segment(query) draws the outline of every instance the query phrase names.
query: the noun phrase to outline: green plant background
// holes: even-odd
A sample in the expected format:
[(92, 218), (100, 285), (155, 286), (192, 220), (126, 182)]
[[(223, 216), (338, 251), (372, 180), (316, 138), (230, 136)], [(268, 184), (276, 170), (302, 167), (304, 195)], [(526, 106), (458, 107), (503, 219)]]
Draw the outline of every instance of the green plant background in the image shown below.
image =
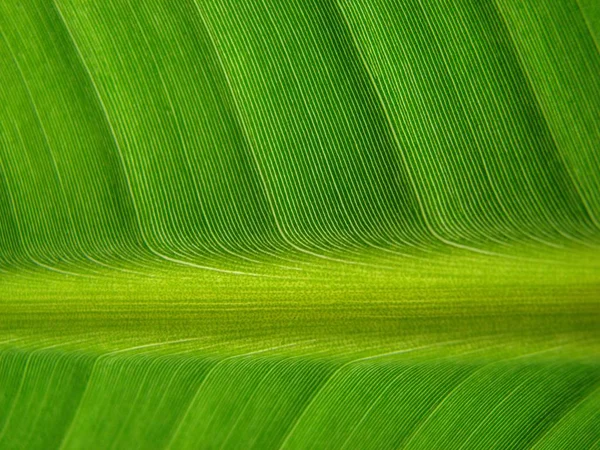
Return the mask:
[(236, 0), (2, 0), (0, 10), (0, 448), (128, 449), (141, 448), (444, 448), (598, 448), (600, 439), (600, 8), (595, 0), (308, 0), (304, 1)]

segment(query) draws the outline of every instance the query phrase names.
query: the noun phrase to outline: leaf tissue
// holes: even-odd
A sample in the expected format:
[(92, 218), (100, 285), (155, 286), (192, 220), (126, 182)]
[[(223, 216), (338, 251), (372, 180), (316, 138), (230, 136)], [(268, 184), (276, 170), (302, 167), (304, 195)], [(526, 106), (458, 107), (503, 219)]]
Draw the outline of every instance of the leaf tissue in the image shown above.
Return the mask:
[(588, 449), (600, 446), (600, 2), (589, 0), (1, 0), (0, 5), (0, 449), (12, 449)]

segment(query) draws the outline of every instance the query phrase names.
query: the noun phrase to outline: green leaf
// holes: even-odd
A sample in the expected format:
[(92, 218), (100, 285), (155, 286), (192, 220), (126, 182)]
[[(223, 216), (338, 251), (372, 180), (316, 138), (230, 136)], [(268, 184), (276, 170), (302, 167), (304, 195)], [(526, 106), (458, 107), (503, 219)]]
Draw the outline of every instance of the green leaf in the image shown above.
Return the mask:
[(590, 448), (598, 444), (600, 411), (600, 10), (593, 0), (441, 0), (322, 0), (318, 1), (218, 0), (3, 0), (0, 9), (0, 448), (173, 448), (430, 448)]

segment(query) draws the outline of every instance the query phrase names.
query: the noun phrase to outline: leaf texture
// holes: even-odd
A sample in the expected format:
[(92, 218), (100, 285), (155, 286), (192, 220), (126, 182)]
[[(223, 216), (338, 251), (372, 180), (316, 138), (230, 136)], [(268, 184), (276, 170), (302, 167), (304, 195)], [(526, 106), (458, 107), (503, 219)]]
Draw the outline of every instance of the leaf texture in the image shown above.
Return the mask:
[(269, 0), (28, 0), (3, 0), (0, 11), (0, 448), (148, 448), (406, 448), (410, 449), (525, 448), (596, 448), (600, 437), (600, 350), (600, 9), (593, 0), (439, 0), (316, 0), (277, 2)]

